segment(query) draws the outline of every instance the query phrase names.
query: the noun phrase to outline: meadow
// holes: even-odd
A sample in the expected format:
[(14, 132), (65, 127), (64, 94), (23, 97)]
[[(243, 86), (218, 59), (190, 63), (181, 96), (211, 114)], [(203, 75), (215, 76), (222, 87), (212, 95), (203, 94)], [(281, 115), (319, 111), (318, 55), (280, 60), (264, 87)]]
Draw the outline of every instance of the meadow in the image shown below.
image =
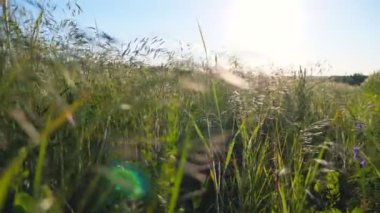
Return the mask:
[[(72, 16), (60, 20), (54, 14), (54, 5), (33, 4), (26, 8), (3, 1), (0, 34), (0, 208), (5, 212), (348, 212), (380, 212), (380, 73), (373, 73), (360, 85), (351, 85), (309, 75), (309, 68), (290, 69), (288, 74), (245, 73), (236, 63), (227, 68), (222, 68), (214, 61), (208, 60), (207, 49), (203, 63), (197, 63), (190, 58), (178, 59), (176, 55), (162, 47), (163, 40), (158, 38), (140, 38), (125, 44), (96, 28), (84, 29), (76, 24), (75, 15), (81, 12), (80, 6), (69, 1), (65, 8)], [(159, 66), (153, 66), (143, 60), (150, 57), (166, 57), (166, 62)]]

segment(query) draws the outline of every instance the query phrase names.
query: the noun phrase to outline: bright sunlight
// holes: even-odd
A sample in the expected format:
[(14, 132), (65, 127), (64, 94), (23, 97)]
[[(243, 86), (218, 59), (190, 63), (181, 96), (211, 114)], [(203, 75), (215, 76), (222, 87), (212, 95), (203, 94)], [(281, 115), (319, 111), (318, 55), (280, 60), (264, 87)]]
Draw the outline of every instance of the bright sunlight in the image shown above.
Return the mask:
[(232, 6), (232, 11), (229, 18), (227, 18), (228, 32), (228, 36), (229, 42), (234, 49), (240, 50), (249, 54), (272, 60), (278, 63), (282, 63), (302, 59), (303, 27), (305, 16), (302, 12), (300, 4), (297, 0), (287, 1), (283, 1), (269, 0), (265, 1), (253, 0), (237, 0)]

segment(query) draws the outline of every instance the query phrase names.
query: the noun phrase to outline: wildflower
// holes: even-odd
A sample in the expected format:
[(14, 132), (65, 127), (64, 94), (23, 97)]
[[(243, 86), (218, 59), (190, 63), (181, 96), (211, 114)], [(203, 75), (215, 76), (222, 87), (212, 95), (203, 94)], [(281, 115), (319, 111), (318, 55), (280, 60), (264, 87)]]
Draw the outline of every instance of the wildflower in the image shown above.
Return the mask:
[(365, 125), (364, 124), (363, 122), (357, 120), (356, 122), (355, 120), (355, 129), (359, 132), (363, 132), (364, 130)]
[(354, 155), (354, 159), (358, 161), (361, 168), (365, 167), (366, 165), (366, 160), (361, 158), (360, 153), (360, 147), (354, 147), (353, 149)]
[(366, 160), (364, 159), (360, 161), (360, 164), (361, 168), (365, 167), (366, 165)]
[(353, 151), (354, 153), (354, 158), (357, 159), (359, 158), (360, 150), (360, 148), (358, 147), (354, 147)]

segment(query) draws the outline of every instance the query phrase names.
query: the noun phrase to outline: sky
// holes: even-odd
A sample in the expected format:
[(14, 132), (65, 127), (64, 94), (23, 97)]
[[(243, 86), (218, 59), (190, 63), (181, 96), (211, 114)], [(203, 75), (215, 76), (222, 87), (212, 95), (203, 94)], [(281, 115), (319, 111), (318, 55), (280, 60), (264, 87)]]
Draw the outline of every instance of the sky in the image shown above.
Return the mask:
[(137, 37), (152, 36), (158, 36), (166, 40), (168, 45), (179, 45), (179, 42), (190, 43), (195, 54), (202, 54), (202, 43), (197, 24), (198, 19), (202, 29), (208, 50), (221, 54), (226, 52), (239, 58), (242, 63), (253, 67), (274, 65), (280, 67), (287, 67), (310, 66), (319, 62), (332, 66), (322, 72), (327, 75), (341, 75), (357, 73), (369, 74), (380, 69), (380, 0), (186, 0), (114, 0), (110, 1), (100, 0), (78, 0), (84, 12), (77, 18), (82, 26), (92, 26), (96, 24), (99, 28), (123, 41), (130, 41)]

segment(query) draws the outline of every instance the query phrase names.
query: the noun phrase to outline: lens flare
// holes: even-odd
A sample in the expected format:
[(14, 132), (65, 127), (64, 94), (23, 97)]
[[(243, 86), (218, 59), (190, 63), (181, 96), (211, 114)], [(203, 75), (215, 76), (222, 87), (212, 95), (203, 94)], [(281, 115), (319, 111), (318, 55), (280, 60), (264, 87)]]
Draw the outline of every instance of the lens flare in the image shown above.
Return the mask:
[(150, 181), (148, 175), (142, 169), (138, 168), (138, 166), (128, 162), (114, 162), (107, 170), (105, 175), (109, 183), (112, 187), (112, 197), (118, 199), (123, 199), (136, 200), (145, 199), (149, 196), (150, 188)]

